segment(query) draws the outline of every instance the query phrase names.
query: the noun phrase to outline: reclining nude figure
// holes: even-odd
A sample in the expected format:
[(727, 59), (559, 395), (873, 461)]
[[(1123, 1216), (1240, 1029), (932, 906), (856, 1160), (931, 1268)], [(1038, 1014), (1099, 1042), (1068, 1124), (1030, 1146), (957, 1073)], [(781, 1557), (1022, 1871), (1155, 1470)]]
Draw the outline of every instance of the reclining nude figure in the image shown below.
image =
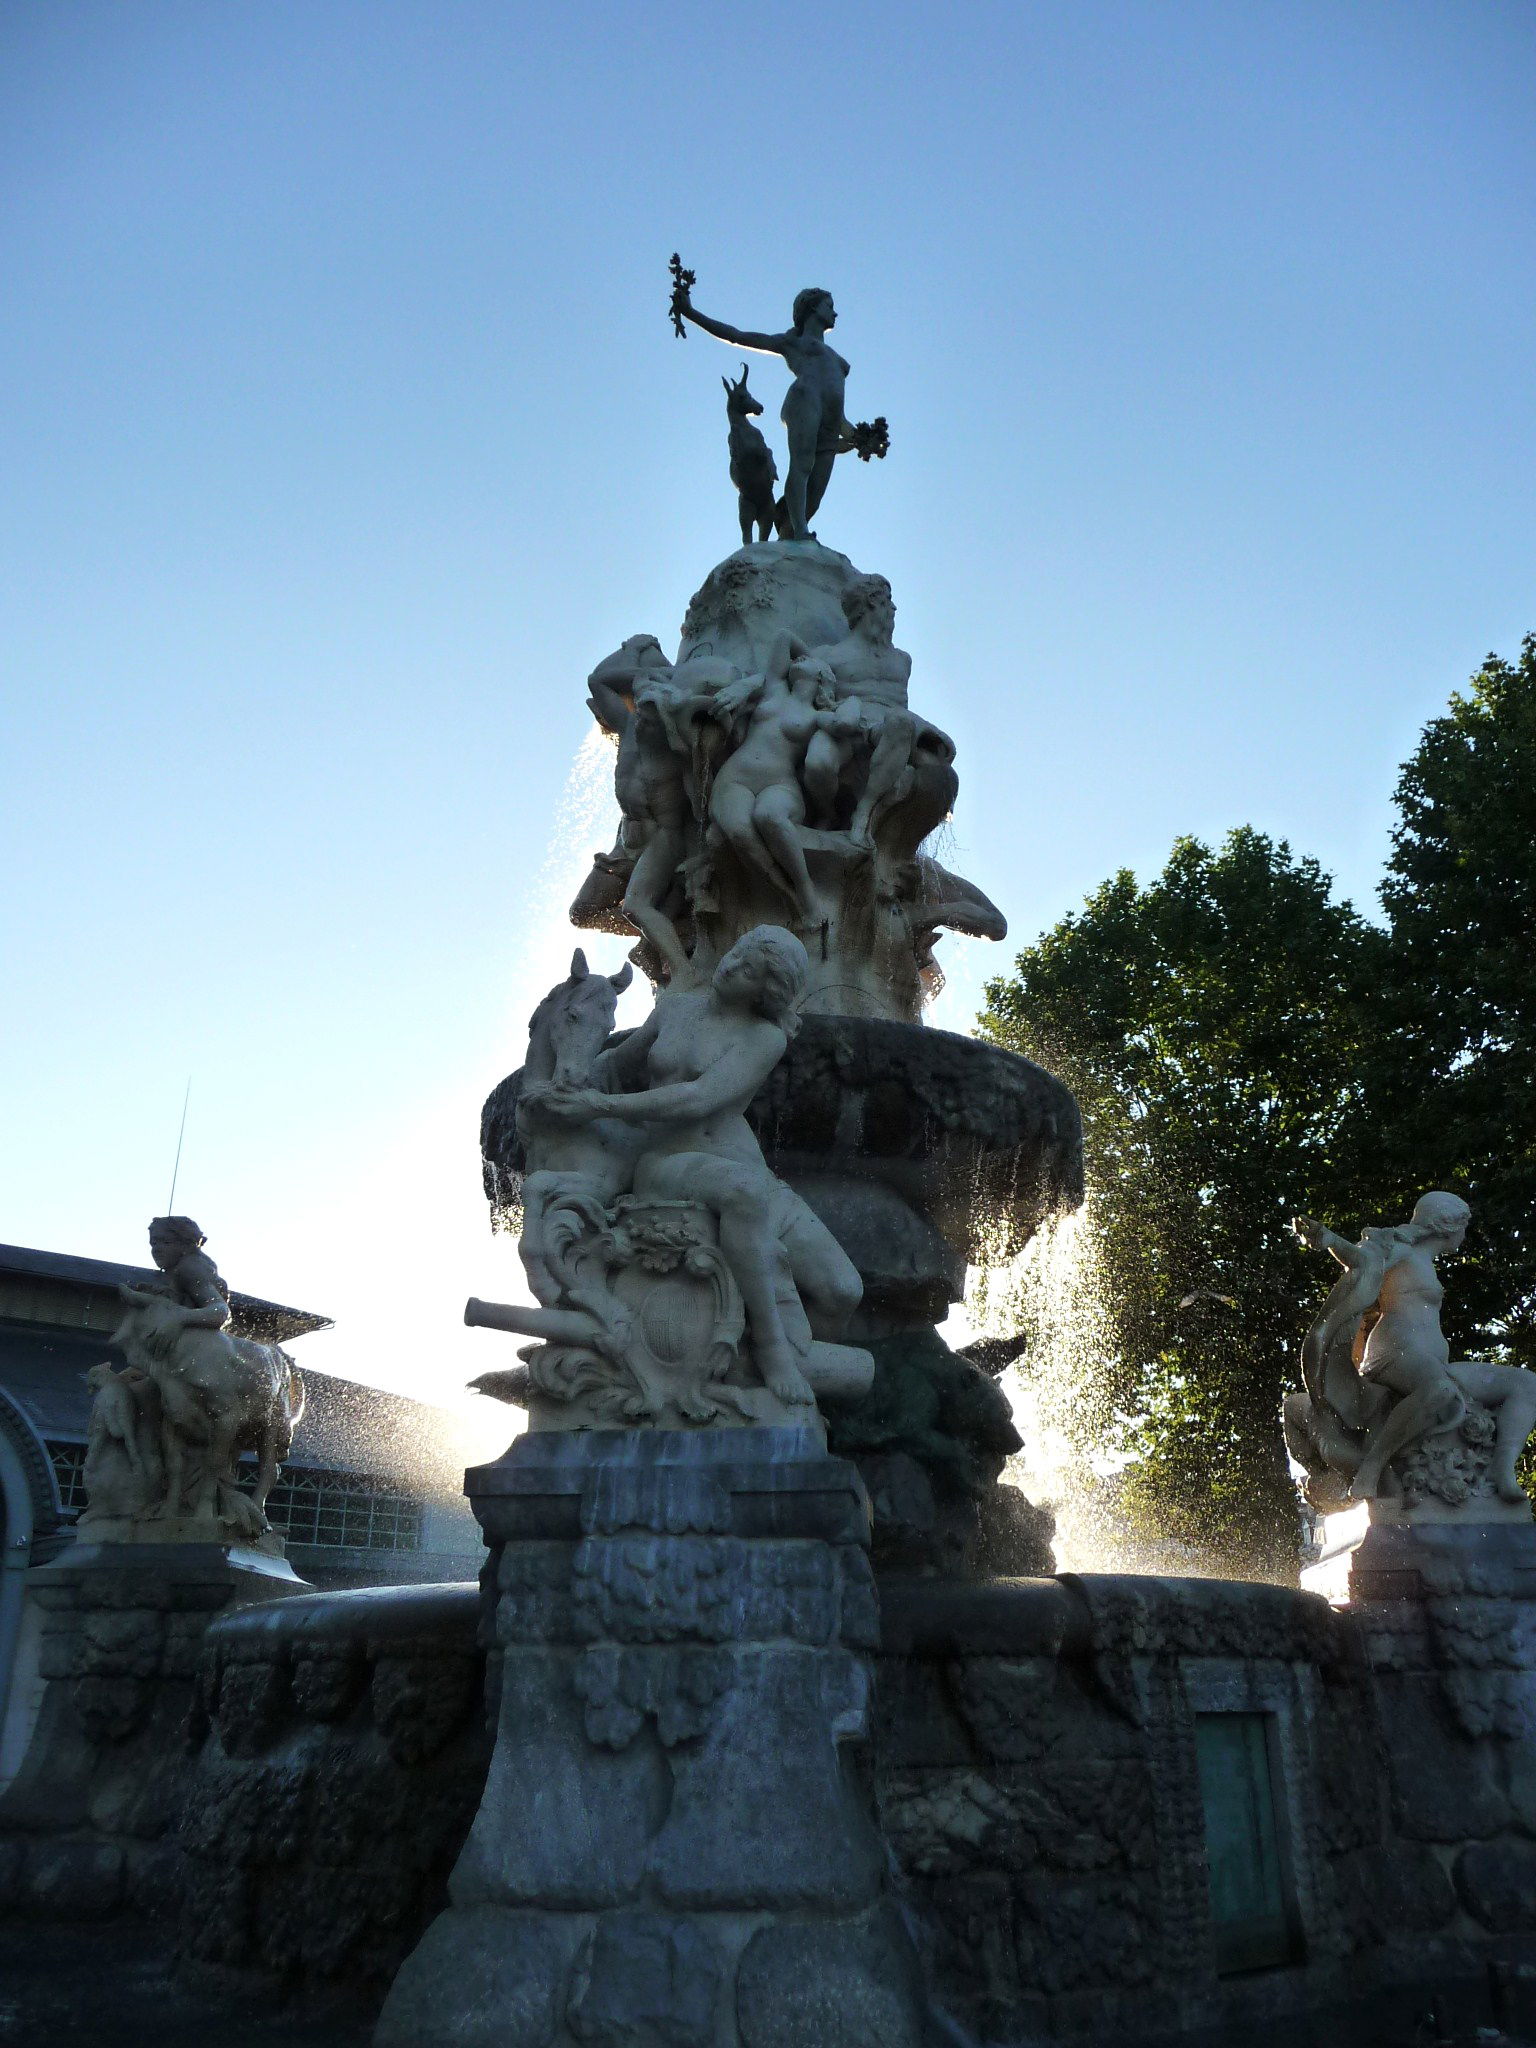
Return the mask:
[(788, 899), (805, 930), (816, 931), (827, 919), (811, 880), (800, 833), (808, 812), (803, 776), (809, 747), (821, 737), (837, 741), (860, 733), (858, 707), (838, 708), (831, 673), (820, 661), (790, 658), (798, 645), (787, 633), (776, 640), (764, 675), (720, 692), (720, 708), (731, 713), (750, 705), (745, 735), (714, 774), (710, 798), (710, 820), (745, 864), (766, 878)]
[[(1295, 1219), (1296, 1234), (1312, 1249), (1327, 1250), (1345, 1270), (1307, 1336), (1303, 1358), (1308, 1394), (1288, 1397), (1287, 1417), (1336, 1470), (1353, 1468), (1348, 1493), (1355, 1500), (1377, 1496), (1390, 1461), (1430, 1435), (1458, 1426), (1471, 1398), (1496, 1411), (1491, 1475), (1500, 1499), (1517, 1504), (1526, 1499), (1516, 1473), (1517, 1460), (1536, 1423), (1536, 1373), (1485, 1361), (1453, 1361), (1439, 1322), (1443, 1291), (1434, 1261), (1460, 1247), (1470, 1218), (1468, 1206), (1455, 1194), (1436, 1192), (1422, 1196), (1406, 1226), (1366, 1229), (1356, 1245), (1307, 1216)], [(1373, 1305), (1380, 1310), (1355, 1367), (1354, 1352), (1363, 1317)]]
[(544, 1113), (582, 1123), (608, 1118), (639, 1127), (643, 1147), (634, 1168), (633, 1192), (653, 1199), (695, 1203), (714, 1213), (722, 1252), (744, 1300), (754, 1360), (766, 1387), (788, 1405), (811, 1405), (815, 1397), (798, 1361), (809, 1350), (815, 1322), (830, 1336), (859, 1304), (863, 1286), (848, 1256), (806, 1204), (771, 1172), (745, 1117), (747, 1106), (782, 1057), (798, 1023), (796, 1007), (807, 982), (809, 960), (799, 940), (781, 927), (759, 926), (737, 942), (719, 964), (707, 988), (661, 997), (648, 1023), (597, 1061), (595, 1088), (552, 1088), (543, 1100)]

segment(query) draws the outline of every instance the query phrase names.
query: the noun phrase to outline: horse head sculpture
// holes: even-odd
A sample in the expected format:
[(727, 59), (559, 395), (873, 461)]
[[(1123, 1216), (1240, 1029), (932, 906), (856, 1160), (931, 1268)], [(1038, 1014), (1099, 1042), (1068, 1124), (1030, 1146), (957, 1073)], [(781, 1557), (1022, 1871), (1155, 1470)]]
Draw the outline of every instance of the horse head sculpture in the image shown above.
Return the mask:
[(527, 1080), (552, 1082), (563, 1087), (584, 1085), (590, 1078), (592, 1065), (613, 1028), (619, 994), (630, 985), (634, 970), (629, 961), (614, 975), (593, 974), (580, 947), (573, 954), (570, 977), (552, 989), (536, 1008), (529, 1023), (529, 1047), (523, 1070)]

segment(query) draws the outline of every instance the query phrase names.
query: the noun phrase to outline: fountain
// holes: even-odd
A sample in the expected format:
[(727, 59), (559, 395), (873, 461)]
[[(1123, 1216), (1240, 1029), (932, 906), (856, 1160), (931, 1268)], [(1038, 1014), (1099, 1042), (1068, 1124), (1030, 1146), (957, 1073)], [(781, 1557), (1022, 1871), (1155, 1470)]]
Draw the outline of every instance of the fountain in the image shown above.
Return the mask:
[[(675, 655), (638, 633), (590, 672), (587, 701), (614, 748), (621, 831), (577, 895), (573, 923), (629, 941), (633, 961), (594, 973), (582, 951), (532, 1016), (527, 1061), (488, 1101), (481, 1130), (487, 1187), (498, 1209), (516, 1208), (530, 1305), (470, 1302), (467, 1320), (535, 1340), (478, 1387), (527, 1411), (528, 1431), (468, 1486), (493, 1556), (500, 1699), (488, 1784), (439, 1917), (398, 1974), (380, 2021), (379, 2044), (461, 2040), (465, 1993), (476, 2033), (569, 2026), (574, 2038), (769, 2044), (806, 2039), (918, 2043), (923, 2024), (913, 1948), (889, 1892), (877, 1827), (841, 1752), (864, 1733), (879, 1614), (869, 1558), (873, 1493), (878, 1560), (926, 1569), (1042, 1568), (1047, 1528), (997, 1475), (1018, 1442), (1002, 1392), (937, 1334), (982, 1231), (1025, 1239), (1037, 1220), (1080, 1192), (1080, 1129), (1069, 1093), (1025, 1059), (923, 1027), (919, 1014), (941, 928), (1003, 936), (995, 906), (922, 850), (957, 796), (954, 742), (909, 706), (910, 658), (895, 646), (892, 590), (807, 532), (833, 460), (805, 462), (792, 425), (787, 540), (749, 542), (710, 572), (689, 605)], [(817, 397), (824, 433), (843, 434), (840, 364), (820, 338), (835, 317), (829, 296), (807, 293), (777, 349)], [(616, 1000), (636, 964), (655, 984), (652, 1015), (636, 1032), (613, 1034)]]
[[(1003, 937), (997, 909), (924, 850), (957, 795), (954, 743), (912, 708), (890, 589), (810, 532), (839, 454), (879, 457), (887, 431), (846, 422), (829, 294), (802, 292), (786, 334), (752, 334), (698, 314), (676, 259), (673, 320), (786, 360), (790, 464), (781, 502), (732, 381), (729, 458), (746, 543), (703, 578), (673, 653), (642, 632), (592, 668), (588, 702), (613, 751), (622, 824), (571, 909), (584, 944), (532, 1016), (526, 1059), (486, 1101), (481, 1136), (487, 1197), (518, 1230), (526, 1300), (469, 1302), (465, 1320), (490, 1332), (481, 1392), (521, 1409), (527, 1427), (465, 1483), (488, 1548), (480, 1584), (288, 1597), (219, 1616), (207, 1631), (185, 1745), (159, 1785), (179, 1787), (179, 1943), (189, 1982), (207, 1965), (372, 2027), (377, 2048), (814, 2048), (1292, 2036), (1305, 2018), (1349, 2041), (1405, 2032), (1447, 1990), (1472, 2026), (1536, 2022), (1536, 1536), (1513, 1469), (1535, 1410), (1528, 1376), (1446, 1358), (1434, 1261), (1466, 1223), (1453, 1197), (1427, 1196), (1409, 1225), (1351, 1240), (1301, 1224), (1346, 1270), (1309, 1335), (1286, 1435), (1329, 1530), (1320, 1588), (1051, 1569), (1048, 1520), (998, 1477), (1019, 1442), (995, 1375), (1013, 1356), (1006, 1340), (951, 1350), (940, 1328), (978, 1251), (1006, 1260), (1081, 1202), (1080, 1124), (1069, 1092), (1028, 1060), (921, 1023), (941, 928)], [(616, 1032), (617, 996), (638, 967), (654, 986), (649, 1016)]]

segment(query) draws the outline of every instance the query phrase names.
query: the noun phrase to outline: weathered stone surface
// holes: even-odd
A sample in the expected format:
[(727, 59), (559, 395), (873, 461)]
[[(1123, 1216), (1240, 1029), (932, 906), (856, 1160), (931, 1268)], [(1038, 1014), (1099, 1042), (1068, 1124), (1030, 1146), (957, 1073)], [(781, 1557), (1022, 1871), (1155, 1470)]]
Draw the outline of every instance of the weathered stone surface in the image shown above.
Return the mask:
[(824, 1912), (859, 1908), (878, 1892), (884, 1868), (883, 1848), (844, 1767), (837, 1743), (864, 1733), (866, 1680), (861, 1664), (843, 1653), (761, 1646), (737, 1650), (735, 1679), (702, 1743), (675, 1759), (672, 1804), (648, 1855), (648, 1867), (664, 1899), (678, 1907)]
[(551, 2048), (557, 2037), (573, 1950), (581, 1929), (552, 1917), (489, 1906), (472, 1906), (437, 1920), (400, 1970), (374, 2036), (375, 2048), (415, 2048), (426, 2039), (455, 2048)]
[(188, 1956), (377, 1995), (442, 1902), (447, 1876), (481, 1792), (489, 1743), (476, 1702), (483, 1665), (475, 1643), (479, 1599), (474, 1586), (392, 1588), (312, 1596), (286, 1604), (282, 1615), (251, 1610), (218, 1622), (208, 1641), (205, 1691), (222, 1702), (225, 1680), (239, 1673), (236, 1699), (282, 1698), (282, 1713), (234, 1716), (235, 1750), (226, 1747), (219, 1718), (209, 1720), (187, 1786), (179, 1844), (187, 1869), (181, 1941)]
[[(96, 1916), (119, 1909), (142, 1916), (162, 1909), (173, 1892), (173, 1878), (154, 1879), (149, 1847), (170, 1843), (188, 1769), (186, 1730), (195, 1706), (194, 1659), (207, 1627), (219, 1608), (301, 1590), (285, 1565), (241, 1566), (221, 1544), (100, 1544), (81, 1540), (29, 1576), (28, 1591), (45, 1618), (40, 1666), (49, 1679), (27, 1754), (0, 1802), (0, 1834), (13, 1832), (26, 1843), (28, 1898), (35, 1911)], [(138, 1886), (121, 1881), (127, 1851), (146, 1876)]]
[(283, 1661), (247, 1661), (232, 1657), (223, 1663), (218, 1676), (216, 1714), (221, 1742), (230, 1756), (246, 1756), (258, 1754), (282, 1727), (290, 1705), (288, 1673)]
[(884, 1769), (969, 1764), (974, 1752), (948, 1683), (945, 1663), (903, 1655), (886, 1655), (877, 1662), (873, 1704), (874, 1744)]
[(1499, 1784), (1490, 1746), (1470, 1740), (1455, 1726), (1445, 1708), (1435, 1677), (1395, 1674), (1380, 1684), (1379, 1699), (1387, 1746), (1396, 1822), (1400, 1832), (1414, 1840), (1449, 1843), (1485, 1838), (1499, 1833), (1512, 1819), (1509, 1802)]
[(33, 1909), (48, 1915), (92, 1919), (111, 1915), (122, 1903), (125, 1875), (125, 1854), (119, 1846), (89, 1842), (42, 1842), (33, 1845), (26, 1860), (25, 1897)]
[[(974, 2034), (986, 2040), (1018, 2029), (1024, 1993), (1019, 1974), (1014, 1896), (1009, 1876), (1001, 1871), (978, 1871), (934, 1881), (925, 1894), (934, 1929), (943, 2005)], [(1030, 2016), (1038, 2023), (1030, 2031), (1043, 2031), (1043, 2009)]]
[(8, 1910), (14, 1907), (21, 1898), (24, 1880), (26, 1845), (18, 1840), (0, 1841), (0, 1906)]
[(747, 674), (761, 671), (778, 632), (791, 632), (807, 646), (818, 647), (841, 639), (847, 629), (841, 599), (859, 574), (847, 556), (820, 545), (784, 549), (770, 542), (745, 547), (716, 566), (690, 601), (678, 653), (679, 663), (704, 652), (727, 659)]
[(723, 1975), (720, 1952), (696, 1922), (652, 1913), (635, 1912), (605, 1915), (598, 1923), (579, 1958), (568, 2013), (571, 2032), (584, 2048), (711, 2048), (716, 2039), (717, 2013)]
[(1506, 1934), (1536, 1930), (1536, 1845), (1514, 1839), (1497, 1842), (1476, 1844), (1463, 1850), (1456, 1862), (1456, 1888), (1469, 1912), (1493, 1933)]
[(1034, 1757), (1039, 1751), (1041, 1711), (1058, 1682), (1056, 1659), (1039, 1657), (1030, 1659), (972, 1658), (956, 1664), (953, 1673), (953, 1690), (960, 1713), (983, 1755), (1002, 1761), (1023, 1761)]
[(483, 1676), (477, 1658), (445, 1654), (441, 1643), (431, 1646), (411, 1646), (417, 1654), (378, 1657), (371, 1686), (371, 1711), (389, 1752), (396, 1762), (407, 1765), (423, 1763), (441, 1750), (478, 1704)]
[(465, 1904), (495, 1901), (570, 1910), (597, 1909), (624, 1903), (637, 1897), (649, 1839), (670, 1798), (671, 1772), (655, 1745), (636, 1741), (619, 1750), (591, 1743), (576, 1706), (574, 1652), (521, 1646), (502, 1660), (500, 1724), (509, 1737), (499, 1744), (482, 1801), (454, 1877), (454, 1897)]
[(1334, 1870), (1351, 1946), (1364, 1947), (1405, 1935), (1433, 1932), (1449, 1924), (1456, 1912), (1456, 1891), (1447, 1869), (1431, 1848), (1413, 1843), (1378, 1843), (1351, 1851), (1336, 1862)]
[(736, 2013), (742, 2048), (920, 2048), (919, 1995), (913, 1959), (905, 1940), (884, 1913), (862, 1922), (770, 1926), (753, 1937), (741, 1958), (736, 1984)]
[[(1389, 1988), (1417, 1958), (1452, 1985), (1531, 1935), (1534, 1844), (1471, 1834), (1524, 1807), (1522, 1745), (1496, 1734), (1470, 1737), (1445, 1700), (1434, 1658), (1450, 1655), (1446, 1628), (1399, 1632), (1400, 1657), (1373, 1678), (1360, 1649), (1373, 1624), (1286, 1589), (1185, 1581), (1082, 1580), (1001, 1583), (887, 1582), (874, 1777), (903, 1892), (941, 2006), (979, 2042), (1146, 2030), (1149, 2013), (1229, 1996), (1210, 1975), (1200, 1800), (1189, 1760), (1192, 1711), (1204, 1700), (1275, 1702), (1291, 1732), (1283, 1757), (1309, 1961), (1270, 1981), (1276, 2006), (1324, 1997), (1334, 1957)], [(218, 1621), (209, 1648), (244, 1669), (258, 1657), (294, 1675), (286, 1705), (255, 1752), (233, 1758), (207, 1730), (186, 1818), (187, 1947), (200, 1957), (297, 1981), (377, 1990), (444, 1902), (447, 1871), (482, 1791), (487, 1747), (478, 1714), (470, 1711), (438, 1750), (401, 1762), (374, 1718), (374, 1671), (475, 1659), (476, 1589), (467, 1587), (312, 1597)], [(731, 1777), (763, 1775), (762, 1735), (736, 1718), (760, 1681), (733, 1668), (741, 1656), (813, 1657), (810, 1641), (767, 1640), (772, 1621), (826, 1623), (825, 1573), (780, 1570), (798, 1540), (781, 1533), (764, 1543), (761, 1579), (729, 1561), (757, 1548), (729, 1529), (740, 1503), (640, 1487), (606, 1506), (619, 1566), (591, 1581), (602, 1597), (550, 1598), (557, 1553), (569, 1580), (582, 1517), (572, 1507), (567, 1540), (521, 1546), (540, 1562), (522, 1574), (501, 1560), (501, 1597), (573, 1676), (592, 1643), (577, 1636), (577, 1618), (644, 1639), (596, 1645), (645, 1659), (725, 1657), (733, 1667), (691, 1733), (662, 1738), (659, 1684), (607, 1760), (646, 1759), (624, 1799), (643, 1814), (646, 1858), (672, 1825), (684, 1885), (730, 1802), (758, 1797)], [(494, 2006), (507, 1927), (570, 1923), (551, 2004), (511, 2011), (530, 2039), (573, 2048), (577, 1964), (595, 1909), (548, 1917), (466, 1900), (451, 1917), (481, 1930), (417, 2001), (415, 2048), (458, 1978), (483, 1987), (482, 2016)], [(725, 1523), (699, 1540), (765, 1636), (732, 1642), (704, 1576), (679, 1575), (671, 1535), (637, 1544), (622, 1522), (643, 1501)], [(305, 1711), (304, 1664), (351, 1670), (352, 1705), (340, 1720)], [(695, 1908), (686, 1890), (663, 1911), (644, 1871), (631, 1896), (602, 1909), (612, 1925), (649, 1912), (678, 1923)], [(1414, 1763), (1419, 1832), (1396, 1831), (1387, 1749)], [(505, 1832), (537, 1834), (552, 1818), (531, 1778), (524, 1803), (505, 1807)], [(1139, 1720), (1111, 1701), (1098, 1667), (1122, 1659)], [(640, 2000), (632, 2014), (587, 2007), (592, 2026), (662, 2025)], [(821, 1756), (829, 1727), (859, 1702), (821, 1698)], [(639, 1597), (641, 1556), (662, 1560), (649, 1607)], [(785, 2040), (825, 2015), (769, 2014)], [(751, 1835), (780, 1825), (764, 1799), (747, 1811)], [(1445, 1840), (1423, 1830), (1426, 1792), (1434, 1794)], [(421, 1684), (421, 1727), (431, 1728), (430, 1683)]]
[(1055, 1994), (1086, 1988), (1139, 1987), (1155, 1979), (1162, 1949), (1161, 1904), (1156, 1882), (1112, 1873), (1060, 1880), (1043, 1874), (1026, 1879), (1020, 1888), (1019, 1952), (1021, 1980), (1044, 1993)]

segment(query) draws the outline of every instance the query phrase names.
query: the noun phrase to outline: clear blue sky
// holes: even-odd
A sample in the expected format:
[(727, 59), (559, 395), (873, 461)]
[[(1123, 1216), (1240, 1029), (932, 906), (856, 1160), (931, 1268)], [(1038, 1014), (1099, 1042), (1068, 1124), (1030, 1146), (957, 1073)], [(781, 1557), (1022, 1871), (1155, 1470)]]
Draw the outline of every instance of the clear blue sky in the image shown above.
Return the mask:
[[(744, 325), (781, 325), (801, 284), (835, 290), (855, 416), (889, 416), (891, 459), (841, 465), (819, 531), (894, 583), (919, 706), (959, 741), (958, 857), (1028, 940), (1120, 864), (1154, 870), (1175, 835), (1252, 823), (1316, 854), (1365, 902), (1380, 870), (1397, 762), (1482, 655), (1535, 625), (1536, 11), (1528, 4), (1334, 4), (688, 5), (10, 0), (0, 10), (0, 808), (5, 884), (0, 903), (0, 1238), (116, 1258), (141, 1256), (145, 1220), (165, 1202), (184, 1085), (194, 1081), (178, 1204), (199, 1216), (234, 1283), (337, 1316), (307, 1361), (442, 1397), (507, 1347), (456, 1327), (463, 1296), (514, 1287), (511, 1247), (487, 1238), (477, 1184), (477, 1102), (520, 1055), (522, 1021), (571, 942), (554, 911), (607, 824), (578, 814), (550, 856), (592, 663), (631, 631), (675, 632), (689, 593), (736, 539), (724, 459), (723, 348), (668, 329), (666, 257), (680, 248), (706, 309)], [(963, 1027), (1001, 950), (950, 943), (945, 1021)], [(783, 378), (755, 372), (773, 415)]]

